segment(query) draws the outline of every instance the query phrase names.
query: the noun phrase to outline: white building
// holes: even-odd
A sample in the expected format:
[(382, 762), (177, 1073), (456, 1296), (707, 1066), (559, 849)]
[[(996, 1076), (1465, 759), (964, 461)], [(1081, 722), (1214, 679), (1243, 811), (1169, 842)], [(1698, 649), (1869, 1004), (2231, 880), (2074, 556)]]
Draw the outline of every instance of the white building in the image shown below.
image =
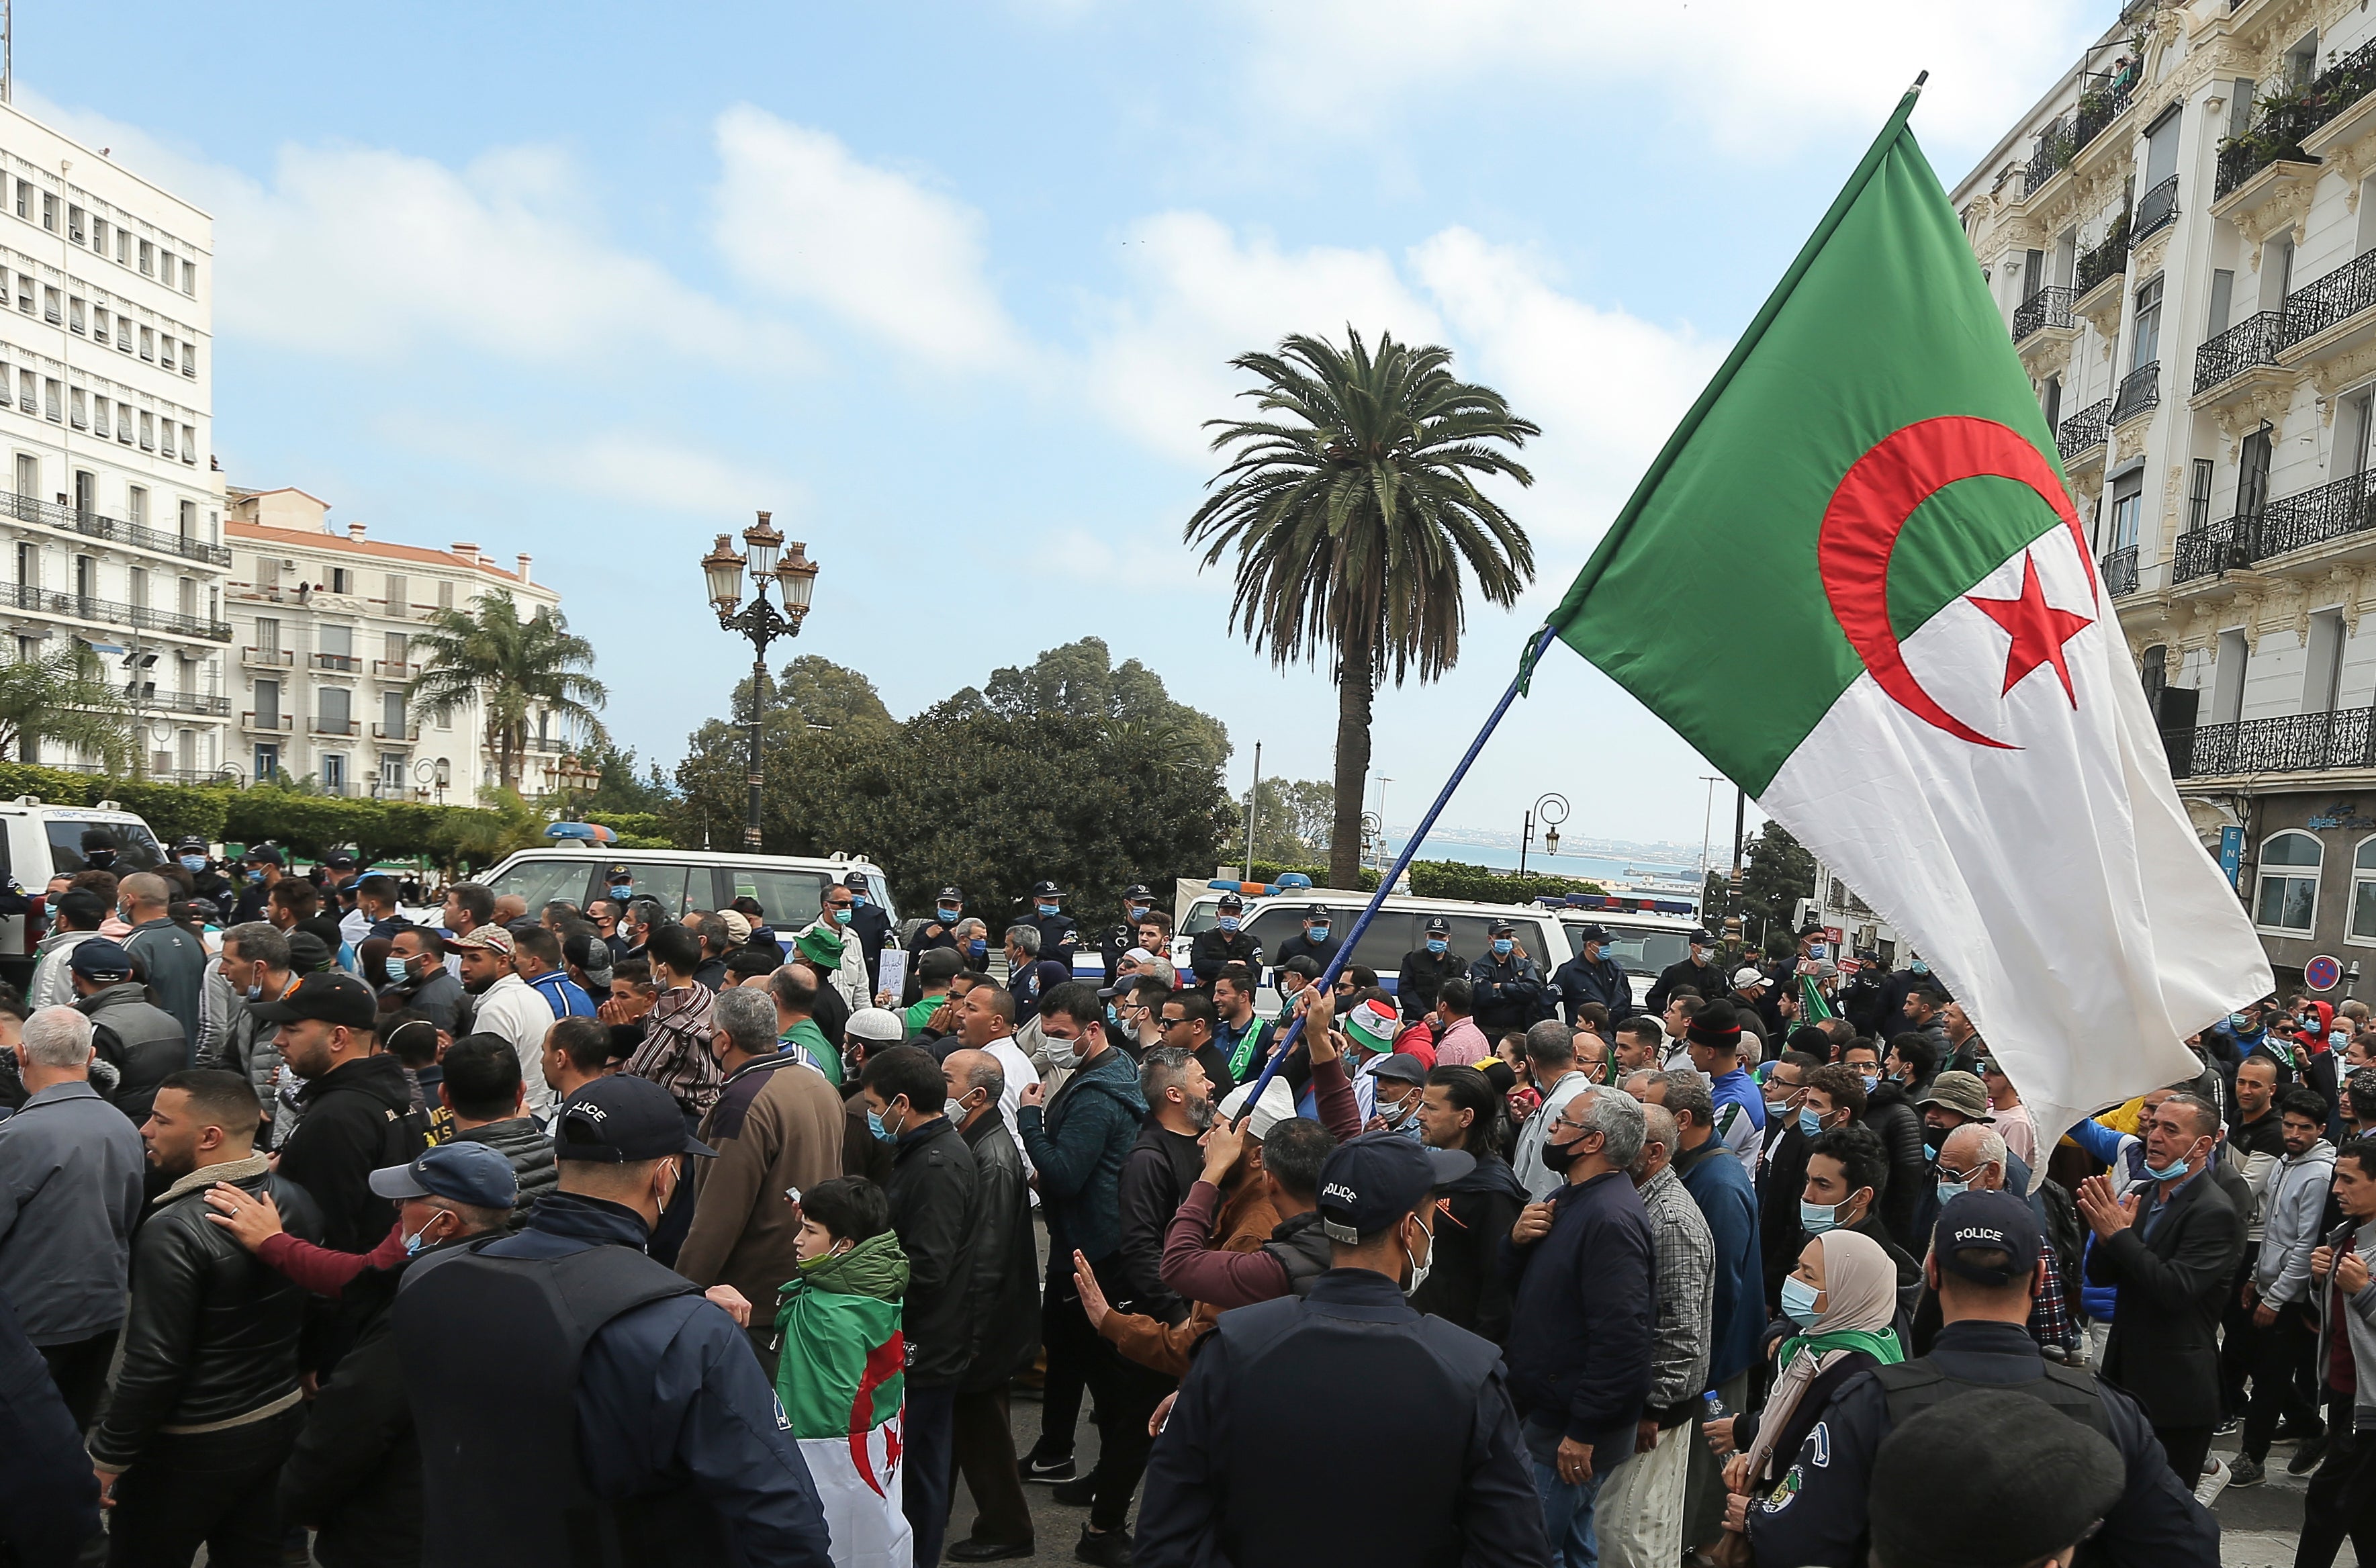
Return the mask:
[[(490, 591), (509, 591), (523, 617), (559, 606), (558, 593), (530, 579), (531, 557), (522, 552), (509, 572), (470, 542), (438, 550), (372, 539), (362, 522), (334, 529), (326, 518), (330, 504), (294, 488), (260, 492), (232, 489), (223, 534), (232, 550), (226, 609), (236, 635), (238, 766), (248, 779), (310, 778), (332, 792), (475, 802), (480, 786), (498, 780), (498, 759), (483, 746), (483, 719), (475, 702), (440, 721), (407, 711), (405, 686), (421, 670), (412, 641), (433, 611), (469, 608)], [(527, 794), (545, 792), (544, 768), (570, 751), (558, 723), (541, 713), (533, 719), (519, 780)]]
[[(96, 647), (136, 699), (143, 760), (156, 774), (204, 778), (224, 760), (229, 707), (223, 656), (232, 634), (220, 616), (220, 484), (209, 463), (211, 219), (198, 208), (0, 102), (0, 550), (6, 551), (0, 610), (14, 657), (37, 657), (77, 637)], [(85, 759), (43, 754), (32, 760), (72, 766)]]
[(2281, 973), (2322, 951), (2347, 959), (2376, 943), (2376, 626), (2361, 622), (2376, 592), (2376, 17), (2358, 0), (2144, 0), (2128, 10), (1958, 187), (1954, 199), (2045, 408), (2189, 811), (2208, 849), (2222, 854)]

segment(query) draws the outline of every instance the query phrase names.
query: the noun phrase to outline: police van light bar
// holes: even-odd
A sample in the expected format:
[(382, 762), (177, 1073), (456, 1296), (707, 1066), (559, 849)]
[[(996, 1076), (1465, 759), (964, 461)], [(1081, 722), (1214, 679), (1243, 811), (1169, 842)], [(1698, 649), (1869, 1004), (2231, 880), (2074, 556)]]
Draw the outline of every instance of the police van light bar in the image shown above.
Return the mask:
[(1608, 895), (1568, 894), (1564, 896), (1549, 895), (1538, 897), (1536, 902), (1539, 905), (1553, 909), (1566, 908), (1690, 916), (1697, 912), (1695, 906), (1687, 901), (1645, 898), (1632, 899)]

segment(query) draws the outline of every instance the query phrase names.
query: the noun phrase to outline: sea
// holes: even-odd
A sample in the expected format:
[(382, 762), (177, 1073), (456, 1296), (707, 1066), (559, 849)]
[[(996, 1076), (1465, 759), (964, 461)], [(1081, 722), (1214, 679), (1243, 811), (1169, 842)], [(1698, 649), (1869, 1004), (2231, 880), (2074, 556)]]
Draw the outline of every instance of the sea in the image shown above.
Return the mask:
[[(1703, 878), (1695, 851), (1678, 853), (1675, 846), (1636, 846), (1599, 844), (1574, 849), (1572, 839), (1558, 855), (1546, 855), (1538, 839), (1527, 852), (1526, 862), (1528, 871), (1563, 877), (1635, 881), (1650, 877), (1698, 881)], [(1416, 859), (1455, 861), (1514, 871), (1519, 864), (1519, 850), (1515, 844), (1484, 841), (1438, 830), (1425, 839)], [(1387, 855), (1399, 855), (1408, 836), (1390, 832), (1384, 836)]]

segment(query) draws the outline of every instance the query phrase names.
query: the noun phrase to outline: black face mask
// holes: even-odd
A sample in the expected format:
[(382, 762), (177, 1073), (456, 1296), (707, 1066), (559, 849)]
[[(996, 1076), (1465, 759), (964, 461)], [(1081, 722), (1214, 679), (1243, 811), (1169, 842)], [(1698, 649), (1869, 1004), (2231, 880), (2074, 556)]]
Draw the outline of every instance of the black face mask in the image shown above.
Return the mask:
[(1948, 1135), (1948, 1131), (1926, 1125), (1923, 1134), (1923, 1141), (1926, 1148), (1935, 1160)]
[(1580, 1137), (1565, 1145), (1545, 1144), (1541, 1151), (1541, 1158), (1546, 1168), (1552, 1172), (1563, 1173), (1570, 1168), (1579, 1154)]

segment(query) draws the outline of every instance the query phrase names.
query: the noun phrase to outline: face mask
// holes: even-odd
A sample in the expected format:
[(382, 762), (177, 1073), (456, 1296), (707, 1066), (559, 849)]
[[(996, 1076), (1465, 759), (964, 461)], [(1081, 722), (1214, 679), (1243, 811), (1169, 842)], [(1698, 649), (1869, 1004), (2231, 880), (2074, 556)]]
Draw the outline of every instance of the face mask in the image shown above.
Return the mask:
[[(426, 1232), (429, 1228), (427, 1223), (421, 1229), (405, 1238), (405, 1252), (408, 1258), (415, 1257), (427, 1244)], [(429, 1224), (434, 1224), (434, 1215)]]
[(1868, 1096), (1880, 1087), (1881, 1077), (1875, 1074), (1863, 1074), (1860, 1078)]
[(1132, 922), (1135, 923), (1144, 919), (1151, 907), (1144, 903), (1132, 903), (1126, 907), (1128, 915)]
[(2184, 1174), (2192, 1159), (2192, 1149), (2191, 1145), (2188, 1153), (2180, 1157), (2168, 1167), (2156, 1167), (2148, 1163), (2144, 1168), (2148, 1175), (2159, 1182), (2172, 1181)]
[(1507, 956), (1512, 951), (1515, 944), (1512, 939), (1497, 938), (1491, 942), (1492, 950), (1497, 956)]
[(1935, 1160), (1947, 1136), (1944, 1131), (1926, 1125), (1923, 1130), (1923, 1142), (1927, 1150)]
[(1930, 967), (1926, 960), (1915, 959), (1909, 966), (1911, 973), (1917, 976), (1927, 976), (1930, 972)]
[(968, 944), (968, 956), (978, 964), (986, 957), (986, 940), (974, 940)]
[(1218, 928), (1226, 932), (1236, 932), (1240, 927), (1240, 917), (1232, 915), (1220, 915), (1217, 921)]
[(1387, 1128), (1400, 1128), (1408, 1122), (1416, 1110), (1418, 1101), (1414, 1099), (1398, 1105), (1392, 1102), (1381, 1101), (1378, 1107), (1378, 1113)]
[(1447, 951), (1449, 942), (1441, 938), (1427, 938), (1425, 944), (1426, 950), (1432, 955), (1441, 955)]
[(963, 1123), (968, 1113), (962, 1098), (944, 1099), (944, 1113), (953, 1125)]
[(612, 885), (609, 890), (611, 896), (613, 900), (624, 902), (632, 897), (633, 890), (631, 885)]
[(1784, 1314), (1802, 1327), (1813, 1329), (1822, 1315), (1816, 1309), (1816, 1302), (1822, 1292), (1815, 1287), (1794, 1275), (1785, 1278), (1780, 1287), (1780, 1304)]
[(961, 909), (954, 907), (943, 906), (936, 910), (938, 918), (944, 924), (954, 922), (960, 918)]
[(250, 1003), (259, 1003), (264, 1000), (261, 982), (248, 986), (245, 992), (245, 1000)]
[(1828, 949), (1827, 944), (1820, 942), (1809, 944), (1808, 954), (1810, 957), (1820, 959), (1827, 956)]
[(2348, 1030), (2339, 1028), (2330, 1031), (2327, 1037), (2330, 1047), (2339, 1052), (2347, 1045), (2351, 1037)]
[(180, 863), (194, 875), (201, 874), (205, 872), (207, 865), (207, 857), (192, 855), (180, 857)]
[(1046, 1053), (1051, 1065), (1055, 1067), (1068, 1069), (1077, 1066), (1080, 1060), (1075, 1040), (1043, 1035)]
[(1429, 1239), (1428, 1257), (1423, 1263), (1414, 1257), (1411, 1277), (1404, 1288), (1406, 1296), (1415, 1295), (1423, 1284), (1432, 1267), (1432, 1229), (1423, 1224), (1420, 1227)]
[(1314, 941), (1322, 941), (1327, 938), (1330, 928), (1327, 924), (1322, 923), (1308, 928), (1310, 938)]
[(1695, 964), (1705, 964), (1708, 951), (1705, 946), (1699, 944), (1693, 944), (1690, 949), (1691, 961)]
[(836, 907), (829, 911), (836, 924), (847, 925), (850, 920), (852, 910), (850, 907)]
[(1826, 1206), (1811, 1203), (1802, 1198), (1800, 1205), (1802, 1229), (1811, 1235), (1818, 1235), (1835, 1228), (1839, 1224), (1838, 1211), (1847, 1205)]
[(853, 895), (852, 909), (863, 908), (867, 906), (868, 900), (863, 895)]
[(1060, 913), (1060, 905), (1043, 902), (1037, 905), (1038, 912), (1041, 917), (1052, 917)]
[(866, 1113), (870, 1134), (878, 1141), (888, 1144), (896, 1142), (896, 1136), (887, 1127), (880, 1111), (871, 1110)]
[(1119, 1013), (1113, 1003), (1109, 1001), (1106, 1005), (1105, 1012), (1109, 1026), (1119, 1028), (1121, 1023)]
[(1546, 1168), (1554, 1172), (1563, 1172), (1569, 1169), (1578, 1156), (1581, 1137), (1563, 1146), (1546, 1143), (1541, 1151), (1541, 1158)]
[(853, 1249), (849, 1244), (836, 1243), (826, 1252), (807, 1259), (798, 1260), (797, 1266), (804, 1271), (818, 1268), (846, 1254)]
[(1936, 1190), (1939, 1202), (1942, 1205), (1970, 1190), (1969, 1182), (1950, 1181), (1942, 1178), (1936, 1182)]
[(2245, 1032), (2249, 1031), (2249, 1020), (2246, 1016), (2239, 1013), (2230, 1014), (2228, 1021), (2231, 1031)]
[(1802, 1134), (1811, 1139), (1819, 1136), (1823, 1131), (1821, 1116), (1810, 1107), (1802, 1107), (1799, 1113), (1799, 1125)]

